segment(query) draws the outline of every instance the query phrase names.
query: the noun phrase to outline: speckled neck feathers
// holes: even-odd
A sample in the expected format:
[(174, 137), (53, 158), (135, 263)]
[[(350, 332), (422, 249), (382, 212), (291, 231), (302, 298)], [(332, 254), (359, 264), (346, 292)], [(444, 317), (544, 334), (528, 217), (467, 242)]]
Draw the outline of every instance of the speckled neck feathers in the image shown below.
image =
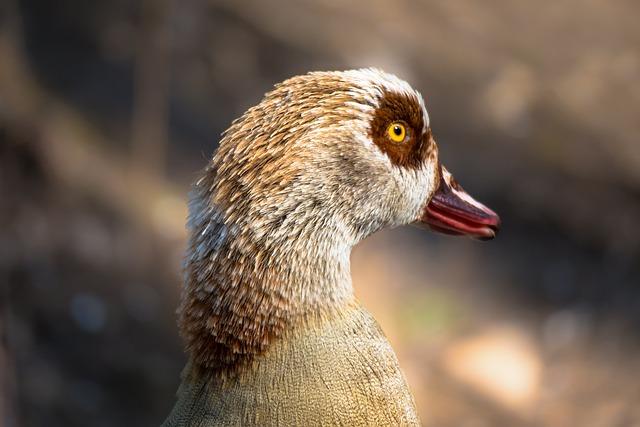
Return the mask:
[[(229, 374), (251, 361), (255, 355), (263, 352), (272, 340), (280, 336), (296, 322), (301, 322), (310, 317), (323, 316), (349, 302), (352, 297), (349, 263), (349, 245), (335, 236), (328, 236), (319, 223), (296, 226), (296, 207), (292, 206), (290, 211), (283, 208), (279, 218), (266, 219), (257, 211), (247, 212), (247, 216), (230, 208), (224, 201), (217, 200), (221, 192), (216, 183), (216, 173), (209, 168), (204, 177), (196, 183), (193, 193), (189, 228), (192, 232), (188, 257), (186, 261), (186, 285), (180, 310), (180, 326), (195, 364), (217, 373)], [(250, 221), (266, 221), (263, 225), (249, 225)], [(240, 197), (244, 200), (251, 196), (245, 194)], [(244, 216), (235, 219), (234, 214)]]

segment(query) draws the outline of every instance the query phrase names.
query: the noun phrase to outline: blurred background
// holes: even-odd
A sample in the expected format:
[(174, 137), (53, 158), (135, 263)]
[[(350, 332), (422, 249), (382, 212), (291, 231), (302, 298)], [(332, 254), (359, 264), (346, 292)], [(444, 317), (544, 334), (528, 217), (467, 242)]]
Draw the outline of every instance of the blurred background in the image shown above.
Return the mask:
[(501, 214), (504, 226), (497, 240), (486, 243), (435, 235), (407, 227), (379, 233), (354, 249), (352, 270), (357, 295), (379, 321), (397, 351), (425, 424), (436, 426), (640, 426), (640, 104), (640, 5), (634, 0), (567, 0), (560, 2), (489, 1), (271, 1), (150, 0), (95, 2), (75, 0), (2, 0), (0, 12), (0, 426), (157, 426), (172, 407), (185, 357), (175, 323), (185, 236), (186, 197), (190, 183), (214, 152), (220, 133), (278, 81), (307, 71), (376, 66), (399, 75), (424, 94), (443, 161), (468, 191)]

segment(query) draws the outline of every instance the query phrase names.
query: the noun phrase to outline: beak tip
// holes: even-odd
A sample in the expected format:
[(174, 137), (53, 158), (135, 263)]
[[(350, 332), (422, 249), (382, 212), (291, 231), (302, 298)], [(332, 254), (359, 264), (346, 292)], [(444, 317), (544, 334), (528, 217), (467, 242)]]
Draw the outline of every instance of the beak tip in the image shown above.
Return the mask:
[(476, 236), (473, 236), (475, 240), (483, 241), (487, 241), (492, 240), (497, 237), (497, 235), (499, 231), (499, 227), (498, 226), (492, 227), (486, 227), (486, 231), (482, 232), (484, 233)]
[(501, 225), (500, 217), (492, 210), (469, 196), (447, 171), (442, 177), (439, 188), (426, 205), (420, 221), (433, 231), (456, 235), (465, 235), (477, 240), (487, 241), (495, 238)]

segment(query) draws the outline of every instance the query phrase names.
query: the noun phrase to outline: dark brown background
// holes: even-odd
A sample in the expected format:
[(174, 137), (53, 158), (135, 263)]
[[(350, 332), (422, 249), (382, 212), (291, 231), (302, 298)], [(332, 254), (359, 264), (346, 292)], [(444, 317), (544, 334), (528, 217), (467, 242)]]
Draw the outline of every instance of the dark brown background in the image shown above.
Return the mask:
[(369, 1), (160, 1), (3, 0), (0, 6), (0, 368), (0, 424), (32, 426), (158, 426), (171, 407), (184, 359), (173, 316), (179, 290), (187, 186), (214, 151), (219, 134), (278, 80), (311, 70), (377, 66), (403, 77), (424, 94), (443, 159), (466, 189), (500, 213), (505, 224), (497, 240), (483, 244), (404, 228), (378, 234), (357, 248), (352, 259), (356, 292), (382, 324), (398, 353), (426, 424), (441, 426), (627, 426), (640, 424), (640, 227), (640, 51), (637, 1), (569, 0), (561, 2)]

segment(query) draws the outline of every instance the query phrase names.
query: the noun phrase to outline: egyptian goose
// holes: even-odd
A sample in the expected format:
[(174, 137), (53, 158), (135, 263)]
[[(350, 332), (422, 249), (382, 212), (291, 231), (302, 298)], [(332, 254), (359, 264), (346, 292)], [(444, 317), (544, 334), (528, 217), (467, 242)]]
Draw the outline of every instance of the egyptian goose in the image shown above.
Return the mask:
[(185, 264), (185, 282), (178, 311), (180, 329), (189, 357), (176, 403), (164, 426), (299, 425), (419, 425), (415, 404), (392, 348), (374, 318), (355, 300), (350, 275), (350, 253), (353, 246), (379, 229), (417, 222), (438, 231), (491, 240), (499, 227), (499, 216), (464, 192), (439, 162), (437, 149), (422, 96), (401, 79), (373, 68), (340, 72), (315, 72), (285, 80), (232, 124), (222, 137), (217, 151), (191, 191), (188, 222), (189, 240)]

